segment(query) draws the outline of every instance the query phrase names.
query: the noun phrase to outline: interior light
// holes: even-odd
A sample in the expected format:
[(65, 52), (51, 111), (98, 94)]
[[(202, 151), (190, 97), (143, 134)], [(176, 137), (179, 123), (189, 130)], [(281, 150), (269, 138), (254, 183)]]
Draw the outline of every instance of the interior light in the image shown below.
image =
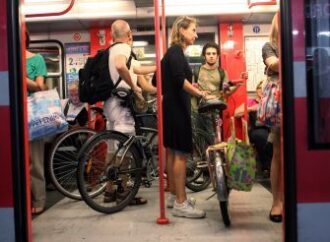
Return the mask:
[(294, 35), (298, 35), (299, 33), (299, 31), (297, 30), (293, 30), (292, 33)]
[(249, 8), (254, 7), (252, 6), (257, 6), (272, 5), (277, 5), (277, 0), (248, 0), (248, 4)]
[(330, 37), (330, 32), (328, 31), (320, 31), (317, 35), (319, 36), (323, 36)]
[(133, 47), (141, 47), (148, 46), (148, 42), (146, 41), (133, 41)]

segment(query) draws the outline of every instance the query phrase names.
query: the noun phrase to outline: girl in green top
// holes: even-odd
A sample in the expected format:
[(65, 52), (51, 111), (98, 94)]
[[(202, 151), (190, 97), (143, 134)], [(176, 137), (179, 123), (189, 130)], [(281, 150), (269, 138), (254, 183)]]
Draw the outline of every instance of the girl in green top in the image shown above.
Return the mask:
[[(46, 199), (46, 190), (44, 170), (44, 139), (38, 139), (36, 140), (30, 141), (30, 176), (31, 182), (32, 204), (32, 214), (35, 215), (41, 214), (44, 210)], [(26, 50), (26, 77), (28, 93), (40, 91), (48, 89), (45, 83), (45, 77), (47, 76), (47, 72), (45, 62), (43, 58), (40, 54), (35, 54)], [(26, 32), (26, 48), (28, 48), (30, 40), (28, 32)]]
[[(26, 69), (27, 79), (27, 83), (28, 91), (30, 92), (34, 92), (38, 91), (45, 90), (48, 88), (45, 84), (45, 78), (47, 75), (47, 71), (45, 62), (43, 57), (39, 54), (35, 54), (26, 50), (26, 63), (27, 71)], [(26, 47), (28, 47), (30, 41), (28, 33), (26, 35)]]

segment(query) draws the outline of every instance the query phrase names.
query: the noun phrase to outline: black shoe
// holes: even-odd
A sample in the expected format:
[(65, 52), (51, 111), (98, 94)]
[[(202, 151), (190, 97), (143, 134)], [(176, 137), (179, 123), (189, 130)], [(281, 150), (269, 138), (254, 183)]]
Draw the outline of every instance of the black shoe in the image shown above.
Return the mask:
[(264, 179), (269, 179), (270, 177), (270, 171), (266, 169), (262, 171), (262, 175)]
[(271, 214), (271, 211), (269, 214), (269, 219), (273, 222), (277, 223), (281, 223), (282, 221), (282, 216), (283, 215), (279, 214), (274, 215), (276, 214)]

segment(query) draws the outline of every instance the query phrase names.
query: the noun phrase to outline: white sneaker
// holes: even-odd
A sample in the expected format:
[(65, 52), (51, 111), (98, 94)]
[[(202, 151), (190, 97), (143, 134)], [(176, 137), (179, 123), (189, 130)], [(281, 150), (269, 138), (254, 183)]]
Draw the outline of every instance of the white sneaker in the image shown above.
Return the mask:
[[(166, 202), (167, 206), (165, 207), (169, 208), (173, 208), (175, 200), (176, 200), (176, 196), (170, 193), (170, 194), (167, 198), (167, 204)], [(187, 199), (188, 203), (192, 204), (190, 205), (194, 207), (196, 203), (196, 199), (192, 197), (191, 197)]]
[(181, 204), (178, 204), (175, 200), (172, 214), (173, 216), (191, 218), (204, 218), (206, 215), (205, 211), (197, 208), (194, 206), (192, 206), (187, 200)]

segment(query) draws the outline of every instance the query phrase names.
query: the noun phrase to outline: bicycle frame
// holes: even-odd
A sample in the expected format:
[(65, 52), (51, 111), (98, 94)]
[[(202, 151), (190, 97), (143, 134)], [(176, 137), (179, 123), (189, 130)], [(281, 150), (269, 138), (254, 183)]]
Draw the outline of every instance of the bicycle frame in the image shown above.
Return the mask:
[[(208, 163), (208, 167), (211, 179), (211, 181), (214, 191), (216, 188), (216, 178), (215, 173), (219, 174), (223, 174), (224, 178), (227, 175), (222, 173), (224, 172), (222, 171), (226, 171), (226, 163), (224, 159), (225, 150), (227, 146), (226, 142), (222, 142), (221, 131), (222, 121), (220, 117), (220, 114), (216, 112), (213, 112), (212, 115), (213, 126), (215, 131), (215, 144), (208, 147), (206, 151), (206, 155)], [(219, 200), (222, 201), (227, 201), (227, 189), (225, 185), (226, 184), (220, 184), (221, 186), (219, 187), (222, 192), (219, 195)], [(213, 157), (210, 153), (214, 153)]]

